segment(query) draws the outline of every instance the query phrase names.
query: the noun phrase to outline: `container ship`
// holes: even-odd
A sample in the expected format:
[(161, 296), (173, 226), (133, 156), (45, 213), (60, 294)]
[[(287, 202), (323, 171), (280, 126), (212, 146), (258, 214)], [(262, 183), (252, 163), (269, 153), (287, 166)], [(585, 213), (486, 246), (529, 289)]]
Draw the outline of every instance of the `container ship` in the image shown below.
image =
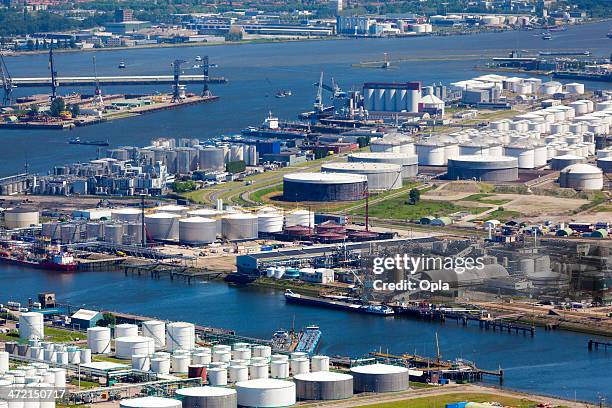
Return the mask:
[(71, 254), (59, 250), (43, 248), (38, 248), (28, 249), (11, 245), (7, 245), (0, 249), (0, 262), (26, 266), (28, 267), (61, 271), (76, 271), (78, 264)]
[(319, 326), (311, 325), (300, 331), (277, 330), (272, 337), (273, 349), (278, 352), (303, 352), (312, 355), (316, 353), (322, 334)]
[(361, 303), (355, 303), (356, 299), (343, 296), (337, 296), (315, 297), (295, 293), (288, 289), (284, 294), (286, 302), (293, 303), (311, 305), (337, 309), (346, 311), (387, 316), (394, 315), (394, 311), (391, 307), (384, 305), (375, 305), (371, 304), (365, 305)]

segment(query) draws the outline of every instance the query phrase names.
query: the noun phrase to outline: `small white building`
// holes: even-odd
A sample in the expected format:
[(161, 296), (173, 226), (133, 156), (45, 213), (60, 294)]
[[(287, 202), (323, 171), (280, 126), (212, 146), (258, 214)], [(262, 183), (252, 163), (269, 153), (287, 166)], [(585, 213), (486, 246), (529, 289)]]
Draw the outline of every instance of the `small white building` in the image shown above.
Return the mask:
[(334, 281), (334, 271), (330, 269), (322, 268), (316, 269), (308, 268), (304, 268), (300, 270), (299, 279), (305, 282), (324, 284), (333, 283)]

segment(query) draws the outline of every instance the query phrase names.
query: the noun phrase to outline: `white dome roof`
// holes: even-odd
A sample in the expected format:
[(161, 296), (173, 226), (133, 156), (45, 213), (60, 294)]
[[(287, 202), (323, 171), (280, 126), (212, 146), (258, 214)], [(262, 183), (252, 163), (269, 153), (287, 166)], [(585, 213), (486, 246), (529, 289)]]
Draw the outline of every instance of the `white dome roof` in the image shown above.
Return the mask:
[(567, 167), (561, 171), (565, 173), (584, 174), (601, 174), (602, 170), (592, 165), (581, 163), (577, 163), (579, 164), (574, 164)]

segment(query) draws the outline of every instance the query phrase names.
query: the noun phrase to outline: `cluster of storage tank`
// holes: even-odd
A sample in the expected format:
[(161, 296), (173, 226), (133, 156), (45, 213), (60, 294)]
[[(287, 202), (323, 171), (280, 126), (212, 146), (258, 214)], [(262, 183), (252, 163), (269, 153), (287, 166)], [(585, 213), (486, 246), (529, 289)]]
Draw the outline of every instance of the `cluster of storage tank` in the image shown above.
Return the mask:
[[(10, 352), (4, 351), (0, 353), (0, 394), (4, 396), (8, 396), (11, 390), (18, 390), (21, 392), (28, 392), (30, 389), (32, 397), (28, 397), (26, 402), (21, 399), (9, 400), (3, 407), (23, 407), (24, 405), (30, 408), (55, 408), (55, 400), (45, 395), (46, 392), (53, 388), (63, 389), (66, 385), (66, 370), (62, 368), (55, 368), (44, 362), (32, 362), (26, 365), (18, 366), (12, 369), (9, 367)], [(3, 406), (1, 399), (0, 406)]]
[(548, 95), (552, 96), (556, 94), (563, 93), (571, 95), (582, 95), (585, 91), (585, 86), (581, 83), (569, 83), (564, 85), (560, 82), (554, 81), (543, 82), (541, 78), (532, 78), (510, 77), (494, 74), (488, 74), (470, 79), (451, 83), (451, 88), (462, 90), (481, 90), (486, 89), (491, 90), (495, 90), (499, 96), (501, 92), (506, 91), (521, 95)]
[[(252, 407), (285, 407), (294, 405), (299, 401), (328, 401), (349, 399), (356, 393), (380, 393), (404, 391), (409, 388), (409, 372), (407, 368), (383, 364), (376, 364), (353, 367), (349, 373), (329, 372), (329, 358), (322, 356), (314, 356), (309, 363), (308, 358), (292, 354), (291, 358), (285, 355), (270, 355), (264, 362), (245, 365), (242, 361), (225, 363), (225, 369), (221, 364), (215, 365), (209, 364), (208, 373), (208, 386), (178, 389), (174, 398), (149, 397), (121, 400), (121, 408), (190, 408), (211, 406), (232, 408), (237, 406)], [(219, 351), (242, 358), (250, 350), (255, 351), (255, 345), (251, 350), (244, 344), (239, 344), (233, 348), (217, 346)], [(251, 360), (256, 359), (265, 359), (251, 356)], [(268, 373), (268, 362), (271, 369)], [(233, 388), (225, 387), (231, 384)], [(213, 348), (210, 353), (215, 353)]]
[(112, 149), (107, 152), (110, 157), (122, 160), (140, 159), (146, 164), (163, 163), (167, 168), (169, 173), (175, 173), (186, 174), (197, 170), (212, 171), (224, 171), (226, 162), (242, 161), (251, 166), (257, 165), (258, 159), (258, 154), (256, 146), (239, 143), (235, 144), (219, 144), (212, 146), (205, 146), (200, 144), (198, 139), (179, 139), (178, 147), (175, 139), (168, 139), (164, 138), (153, 140), (151, 146), (140, 149), (136, 149), (135, 153), (131, 154), (129, 148)]
[(10, 354), (29, 358), (36, 361), (54, 364), (86, 364), (91, 363), (91, 349), (87, 348), (80, 348), (75, 346), (38, 340), (39, 339), (31, 339), (26, 343), (5, 342), (5, 350)]

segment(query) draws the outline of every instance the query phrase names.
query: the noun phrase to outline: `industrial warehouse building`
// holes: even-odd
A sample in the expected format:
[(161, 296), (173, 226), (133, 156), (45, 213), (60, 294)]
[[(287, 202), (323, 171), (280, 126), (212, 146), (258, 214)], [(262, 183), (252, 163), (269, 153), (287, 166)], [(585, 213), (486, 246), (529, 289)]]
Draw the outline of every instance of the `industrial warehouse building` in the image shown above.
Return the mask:
[(402, 178), (406, 178), (415, 177), (418, 173), (418, 156), (415, 154), (411, 154), (391, 152), (362, 152), (349, 155), (348, 160), (350, 162), (379, 163), (394, 164), (401, 166)]
[(367, 177), (368, 185), (368, 191), (385, 191), (402, 188), (402, 170), (401, 166), (396, 164), (380, 163), (354, 162), (348, 163), (330, 163), (322, 165), (321, 171), (331, 173), (345, 173), (350, 174), (363, 175)]
[(293, 173), (284, 176), (283, 189), (283, 196), (285, 201), (356, 201), (364, 198), (367, 187), (367, 177), (363, 175), (348, 174), (340, 173)]
[(447, 178), (451, 180), (461, 179), (464, 180), (474, 179), (483, 181), (498, 182), (506, 182), (518, 180), (518, 162), (517, 158), (504, 156), (497, 157), (485, 155), (471, 155), (467, 156), (459, 156), (448, 159), (448, 169)]

